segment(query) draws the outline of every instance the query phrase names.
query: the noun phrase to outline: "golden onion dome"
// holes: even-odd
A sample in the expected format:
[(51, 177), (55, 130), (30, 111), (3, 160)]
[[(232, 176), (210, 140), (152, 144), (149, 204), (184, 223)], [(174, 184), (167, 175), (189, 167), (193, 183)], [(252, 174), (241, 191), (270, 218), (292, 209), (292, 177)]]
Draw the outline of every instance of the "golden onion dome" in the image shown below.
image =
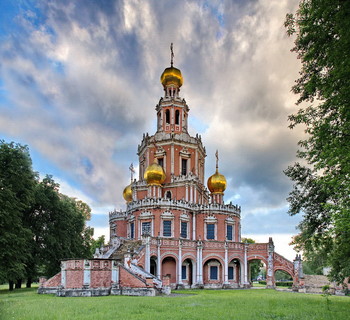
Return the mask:
[(172, 66), (167, 68), (163, 71), (163, 72), (160, 79), (161, 82), (164, 87), (168, 85), (173, 84), (179, 87), (181, 87), (183, 83), (183, 78), (180, 70)]
[(225, 176), (219, 173), (218, 170), (217, 168), (215, 174), (210, 177), (209, 178), (207, 184), (208, 188), (212, 194), (223, 194), (224, 190), (225, 191), (227, 183), (226, 180)]
[(144, 174), (144, 178), (146, 181), (148, 185), (160, 185), (165, 182), (166, 176), (163, 167), (158, 164), (156, 158), (155, 160), (152, 164), (148, 166)]
[(132, 200), (132, 184), (130, 183), (129, 185), (124, 188), (123, 192), (123, 196), (126, 202), (131, 202)]

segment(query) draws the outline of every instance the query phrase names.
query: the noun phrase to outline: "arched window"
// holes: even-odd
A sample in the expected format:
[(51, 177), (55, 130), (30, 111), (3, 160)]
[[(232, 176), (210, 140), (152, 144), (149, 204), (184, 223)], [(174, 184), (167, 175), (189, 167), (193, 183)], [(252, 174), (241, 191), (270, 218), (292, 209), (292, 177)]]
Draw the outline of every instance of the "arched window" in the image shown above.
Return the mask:
[(180, 121), (180, 114), (179, 110), (176, 110), (175, 113), (175, 124), (178, 125), (179, 125)]
[(165, 112), (166, 123), (169, 124), (170, 124), (170, 111), (168, 108)]
[(171, 199), (172, 198), (171, 191), (167, 191), (166, 194), (166, 199)]

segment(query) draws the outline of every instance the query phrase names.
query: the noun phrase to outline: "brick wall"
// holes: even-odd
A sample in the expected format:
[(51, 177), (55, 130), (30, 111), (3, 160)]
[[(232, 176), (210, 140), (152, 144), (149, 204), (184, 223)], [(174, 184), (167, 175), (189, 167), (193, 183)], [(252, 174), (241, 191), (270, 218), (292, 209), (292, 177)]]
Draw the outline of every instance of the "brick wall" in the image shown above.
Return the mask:
[(79, 288), (83, 287), (83, 277), (84, 273), (82, 269), (77, 269), (73, 270), (67, 270), (66, 273), (66, 284), (65, 288)]
[(57, 286), (61, 285), (61, 272), (57, 274), (46, 281), (41, 285), (44, 287), (59, 287)]
[(91, 273), (91, 280), (90, 287), (94, 288), (103, 287), (110, 287), (111, 285), (111, 270), (92, 270)]
[(119, 268), (120, 272), (120, 285), (123, 287), (129, 287), (136, 288), (140, 287), (141, 288), (146, 287), (146, 284), (122, 267)]

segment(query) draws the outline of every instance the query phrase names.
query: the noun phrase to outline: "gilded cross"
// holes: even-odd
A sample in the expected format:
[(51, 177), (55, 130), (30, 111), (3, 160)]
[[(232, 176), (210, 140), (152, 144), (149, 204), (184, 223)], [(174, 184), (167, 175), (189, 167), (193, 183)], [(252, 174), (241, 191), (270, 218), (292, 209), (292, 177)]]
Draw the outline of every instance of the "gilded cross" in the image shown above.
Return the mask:
[(131, 181), (133, 181), (133, 175), (135, 172), (135, 170), (133, 166), (133, 164), (132, 162), (129, 168), (131, 175)]
[(173, 67), (173, 61), (174, 57), (173, 48), (173, 44), (172, 42), (170, 47), (171, 53), (171, 67)]

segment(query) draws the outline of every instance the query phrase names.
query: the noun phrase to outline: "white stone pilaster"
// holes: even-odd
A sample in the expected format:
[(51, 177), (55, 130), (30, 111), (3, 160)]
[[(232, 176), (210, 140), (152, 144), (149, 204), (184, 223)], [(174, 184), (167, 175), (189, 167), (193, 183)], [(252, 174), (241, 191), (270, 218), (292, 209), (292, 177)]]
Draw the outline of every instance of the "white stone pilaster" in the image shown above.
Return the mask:
[(179, 240), (178, 257), (178, 282), (176, 283), (181, 284), (182, 284), (182, 240)]
[(195, 240), (196, 240), (196, 215), (194, 212), (192, 216), (193, 217), (192, 222), (193, 223), (192, 230), (193, 234), (192, 235), (192, 239)]
[(114, 261), (116, 260), (112, 261), (112, 284), (119, 284), (119, 267), (116, 261)]
[(160, 280), (161, 278), (161, 256), (160, 252), (161, 240), (159, 239), (157, 239), (157, 276)]
[(83, 261), (84, 265), (84, 268), (83, 283), (84, 286), (90, 286), (91, 280), (91, 262), (89, 260), (85, 260)]
[(228, 281), (228, 245), (226, 241), (225, 244), (225, 249), (224, 266), (224, 283), (226, 284), (230, 283)]
[(174, 174), (174, 144), (171, 144), (171, 174)]
[(148, 272), (150, 272), (150, 237), (147, 235), (145, 238), (145, 270)]
[(247, 254), (248, 244), (245, 244), (244, 247), (244, 285), (248, 285), (248, 265)]
[(61, 285), (64, 289), (66, 285), (66, 262), (61, 262)]

